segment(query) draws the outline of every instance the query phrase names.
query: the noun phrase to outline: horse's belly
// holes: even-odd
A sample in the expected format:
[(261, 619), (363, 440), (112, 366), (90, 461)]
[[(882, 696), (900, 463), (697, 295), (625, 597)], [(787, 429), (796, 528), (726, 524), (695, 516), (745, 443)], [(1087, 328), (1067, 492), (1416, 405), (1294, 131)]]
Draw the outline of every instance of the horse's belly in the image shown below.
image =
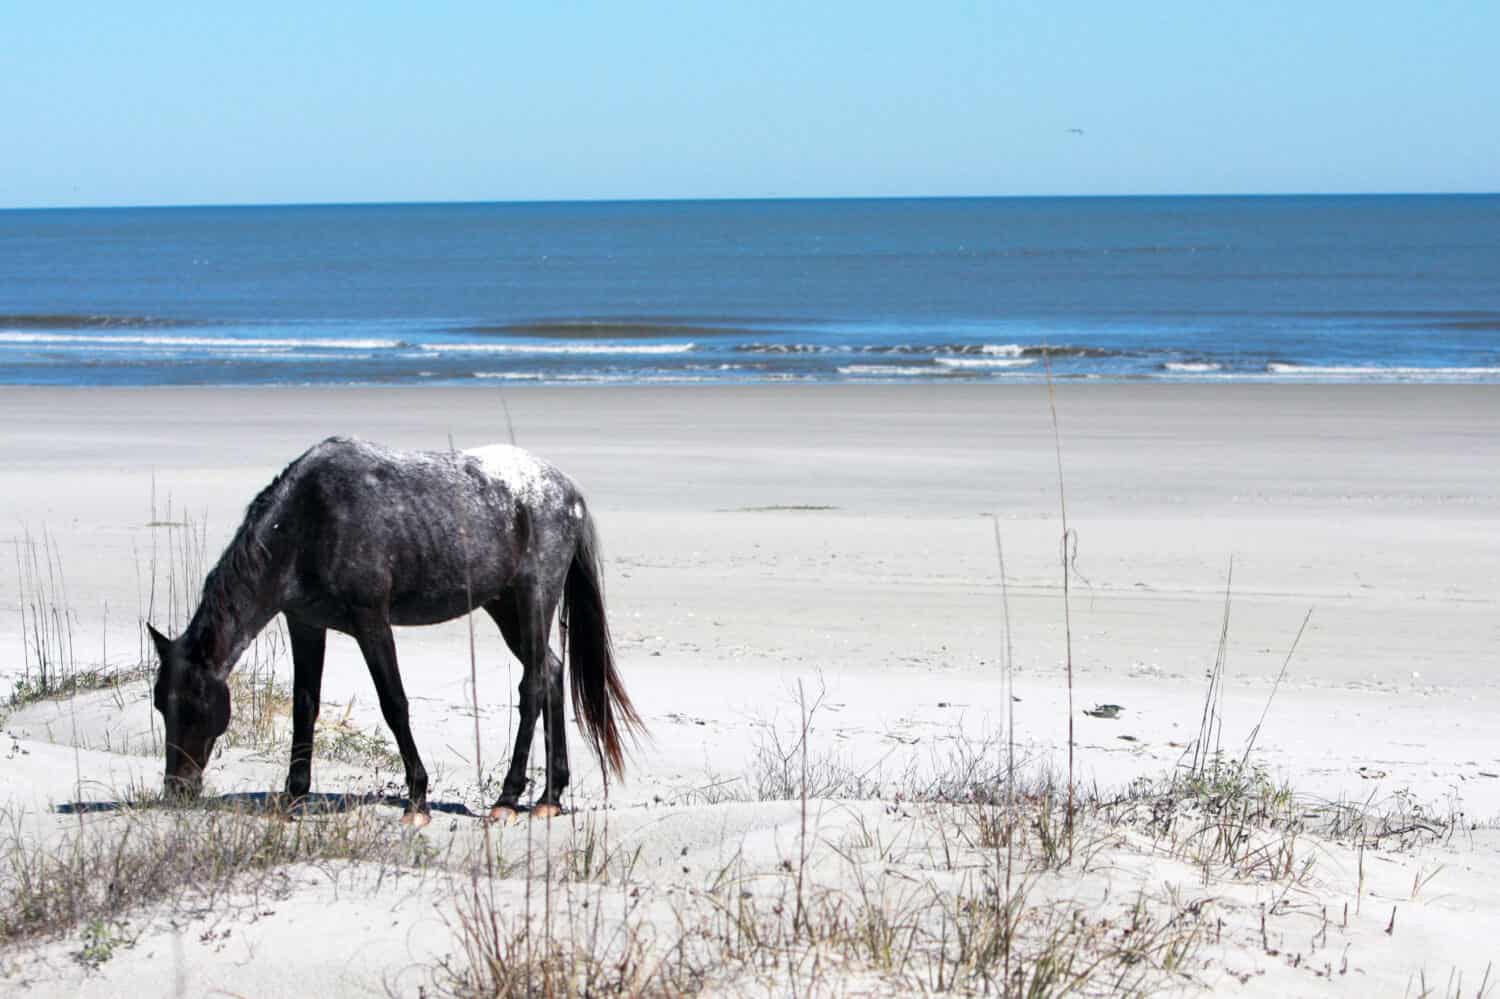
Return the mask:
[(451, 620), (481, 608), (500, 594), (501, 585), (494, 579), (475, 579), (467, 585), (430, 585), (420, 588), (405, 588), (398, 584), (393, 587), (388, 607), (388, 617), (394, 625), (426, 625)]
[(399, 626), (419, 626), (436, 624), (449, 621), (481, 608), (481, 604), (471, 605), (463, 599), (437, 601), (429, 600), (394, 603), (390, 608), (388, 617), (391, 624)]

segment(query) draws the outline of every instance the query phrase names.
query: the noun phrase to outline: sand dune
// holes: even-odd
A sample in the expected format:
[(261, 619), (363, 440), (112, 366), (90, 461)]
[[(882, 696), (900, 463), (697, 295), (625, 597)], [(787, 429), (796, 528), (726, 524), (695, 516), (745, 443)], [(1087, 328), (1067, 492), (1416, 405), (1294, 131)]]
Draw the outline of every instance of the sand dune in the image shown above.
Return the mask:
[[(1494, 739), (1500, 676), (1493, 668), (1500, 559), (1500, 396), (1485, 386), (1066, 386), (1057, 395), (1069, 519), (1079, 538), (1071, 594), (1077, 777), (1091, 803), (1088, 860), (1032, 867), (1033, 912), (1083, 912), (1112, 941), (1137, 900), (1159, 920), (1202, 926), (1181, 966), (1153, 968), (1150, 991), (1239, 990), (1249, 995), (1393, 993), (1423, 979), (1436, 992), (1458, 974), (1471, 995), (1493, 957), (1500, 904), (1500, 755)], [(1044, 388), (1033, 386), (509, 390), (504, 398), (518, 442), (549, 457), (583, 484), (604, 537), (611, 619), (627, 685), (651, 732), (606, 803), (598, 769), (575, 732), (571, 816), (492, 831), (503, 866), (483, 896), (511, 918), (546, 897), (539, 871), (575, 871), (608, 822), (609, 865), (553, 881), (558, 928), (610, 953), (580, 906), (591, 898), (609, 927), (652, 926), (657, 939), (722, 918), (727, 870), (770, 925), (798, 874), (826, 900), (878, 897), (887, 912), (913, 911), (917, 892), (956, 905), (983, 884), (994, 858), (975, 845), (987, 813), (924, 793), (965, 759), (995, 765), (1005, 732), (1004, 630), (992, 515), (1004, 541), (1014, 653), (1015, 737), (1028, 779), (1066, 767), (1067, 721), (1056, 457)], [(0, 977), (33, 995), (159, 992), (297, 995), (441, 989), (441, 961), (462, 964), (459, 900), (481, 866), (484, 812), (509, 739), (516, 668), (487, 620), (478, 620), (478, 768), (465, 624), (400, 631), (397, 645), (438, 813), (418, 852), (397, 831), (399, 779), (369, 680), (352, 640), (331, 639), (314, 786), (342, 822), (367, 824), (390, 852), (367, 858), (301, 854), (205, 898), (178, 893), (130, 909), (102, 931), (82, 923), (0, 947)], [(0, 678), (22, 679), (36, 656), (29, 606), (61, 606), (75, 666), (129, 669), (142, 658), (141, 617), (175, 630), (249, 498), (299, 451), (328, 433), (353, 433), (403, 447), (468, 447), (509, 438), (501, 396), (487, 390), (16, 390), (0, 399), (0, 522), (18, 568), (0, 575)], [(169, 812), (112, 807), (160, 783), (160, 731), (144, 678), (115, 688), (18, 706), (5, 720), (0, 789), (16, 843), (114, 842), (135, 822), (143, 834), (172, 828)], [(1280, 815), (1306, 818), (1289, 848), (1285, 821), (1251, 825), (1289, 863), (1197, 863), (1189, 815), (1167, 832), (1125, 788), (1172, 773), (1198, 732), (1233, 559), (1220, 742), (1237, 761), (1309, 609), (1313, 615), (1255, 740), (1253, 766), (1299, 795)], [(824, 944), (825, 961), (728, 962), (708, 977), (709, 992), (901, 992), (932, 969), (926, 958), (884, 968)], [(270, 698), (263, 725), (212, 763), (208, 792), (255, 804), (284, 778), (287, 720)], [(777, 745), (800, 780), (798, 683), (815, 708), (808, 735), (813, 800), (766, 800)], [(238, 673), (272, 692), (291, 670), (271, 635)], [(1333, 820), (1356, 812), (1391, 820), (1354, 835)], [(1021, 856), (1045, 857), (1040, 835), (1028, 820)], [(924, 941), (939, 933), (935, 908), (921, 916)], [(1123, 707), (1115, 719), (1083, 714), (1098, 703)]]

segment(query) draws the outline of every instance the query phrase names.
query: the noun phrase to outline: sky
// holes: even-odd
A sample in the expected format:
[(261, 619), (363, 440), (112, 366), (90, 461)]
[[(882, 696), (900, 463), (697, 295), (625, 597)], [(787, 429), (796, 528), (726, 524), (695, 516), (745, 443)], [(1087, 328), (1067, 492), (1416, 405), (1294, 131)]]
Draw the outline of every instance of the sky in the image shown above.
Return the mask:
[(1495, 0), (1309, 0), (1211, 4), (1196, 0), (1001, 2), (639, 2), (310, 3), (12, 3), (0, 4), (0, 207), (103, 205), (764, 197), (1500, 191), (1500, 74), (1494, 68), (1500, 6)]

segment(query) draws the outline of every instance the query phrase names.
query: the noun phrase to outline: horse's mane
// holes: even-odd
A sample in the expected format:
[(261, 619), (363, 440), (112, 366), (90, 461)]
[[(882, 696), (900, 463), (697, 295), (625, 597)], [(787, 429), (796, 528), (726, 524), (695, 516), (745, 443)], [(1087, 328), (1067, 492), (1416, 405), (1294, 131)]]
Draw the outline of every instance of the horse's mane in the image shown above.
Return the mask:
[(279, 473), (249, 504), (241, 524), (216, 564), (205, 579), (200, 604), (190, 628), (201, 639), (205, 637), (204, 628), (213, 636), (220, 636), (238, 620), (244, 606), (254, 602), (258, 595), (257, 586), (270, 561), (271, 553), (263, 538), (263, 528), (278, 500), (289, 474), (300, 462), (300, 456)]

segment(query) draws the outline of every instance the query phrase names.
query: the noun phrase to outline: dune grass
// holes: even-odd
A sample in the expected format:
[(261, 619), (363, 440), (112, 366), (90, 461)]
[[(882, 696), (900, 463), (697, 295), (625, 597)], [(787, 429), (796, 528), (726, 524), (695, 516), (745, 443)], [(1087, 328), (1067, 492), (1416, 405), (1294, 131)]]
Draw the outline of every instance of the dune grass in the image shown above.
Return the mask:
[(269, 878), (279, 869), (299, 863), (329, 864), (341, 862), (422, 868), (432, 861), (425, 841), (402, 836), (391, 825), (361, 811), (337, 811), (289, 823), (258, 803), (247, 802), (165, 805), (156, 794), (137, 789), (120, 805), (42, 843), (13, 811), (0, 814), (0, 947), (89, 927), (119, 926), (159, 905), (182, 913), (217, 907), (230, 891), (252, 895), (270, 885)]

